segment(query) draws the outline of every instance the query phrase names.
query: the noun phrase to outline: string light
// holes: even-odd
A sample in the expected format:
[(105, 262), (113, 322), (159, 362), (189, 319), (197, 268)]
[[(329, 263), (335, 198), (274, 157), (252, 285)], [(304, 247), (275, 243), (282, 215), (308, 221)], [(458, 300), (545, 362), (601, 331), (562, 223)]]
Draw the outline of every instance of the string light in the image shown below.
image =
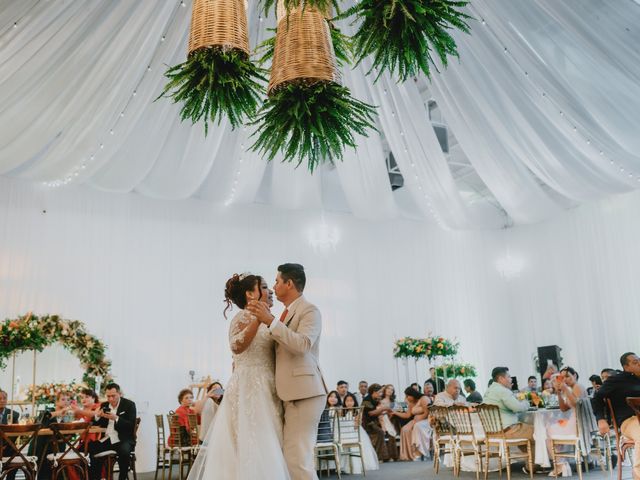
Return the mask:
[[(125, 117), (125, 113), (132, 103), (137, 94), (142, 83), (146, 78), (146, 74), (152, 71), (152, 65), (156, 62), (158, 54), (157, 47), (153, 54), (152, 59), (136, 84), (122, 111), (120, 112), (113, 125), (109, 130), (109, 136), (115, 136), (117, 132), (118, 122)], [(65, 175), (61, 178), (51, 181), (43, 182), (43, 185), (50, 187), (59, 187), (67, 185), (80, 176), (80, 172), (86, 170), (87, 166), (87, 161), (83, 160), (74, 167)], [(165, 41), (167, 33), (173, 26), (177, 18), (179, 7), (185, 7), (185, 1), (176, 2), (176, 3), (165, 30), (160, 38), (160, 43)], [(96, 153), (92, 153), (87, 160), (93, 163), (96, 159)], [(100, 142), (98, 146), (98, 150), (104, 150), (106, 146), (104, 142)], [(13, 26), (17, 26), (17, 22)]]
[[(506, 46), (503, 45), (504, 53), (509, 55), (514, 63), (521, 69), (525, 77), (529, 78), (528, 71), (521, 67), (520, 63), (517, 60), (510, 52)], [(612, 166), (617, 166), (622, 174), (624, 171), (624, 166), (616, 163), (613, 159), (609, 159)], [(497, 34), (489, 27), (489, 31), (498, 43), (502, 43)], [(541, 91), (541, 96), (550, 101), (554, 102), (547, 96), (545, 91)], [(569, 124), (573, 131), (579, 134), (577, 126), (572, 124)], [(591, 146), (592, 144), (591, 139), (583, 136), (587, 145)], [(597, 149), (600, 156), (606, 157), (604, 151), (601, 149)], [(561, 110), (559, 110), (560, 117), (565, 118), (565, 113)], [(535, 88), (538, 89), (534, 82), (530, 80), (530, 84)], [(633, 173), (629, 173), (629, 178), (633, 178)], [(487, 25), (483, 17), (482, 24)], [(565, 120), (569, 123), (569, 119)], [(640, 175), (638, 177), (640, 180)]]

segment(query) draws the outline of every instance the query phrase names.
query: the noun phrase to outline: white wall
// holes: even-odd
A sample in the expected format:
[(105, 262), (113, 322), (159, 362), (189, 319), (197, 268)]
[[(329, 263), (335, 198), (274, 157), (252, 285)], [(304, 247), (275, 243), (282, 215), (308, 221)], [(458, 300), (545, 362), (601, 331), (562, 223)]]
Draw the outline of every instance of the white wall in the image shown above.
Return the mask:
[[(531, 357), (537, 345), (558, 343), (564, 347), (565, 358), (587, 374), (609, 364), (638, 338), (624, 334), (635, 321), (638, 302), (632, 292), (638, 281), (635, 272), (640, 261), (635, 239), (640, 238), (640, 223), (635, 218), (640, 196), (631, 196), (568, 213), (556, 222), (504, 232), (445, 232), (414, 222), (369, 223), (340, 215), (327, 215), (327, 222), (339, 226), (342, 239), (335, 253), (317, 256), (306, 239), (307, 228), (319, 220), (319, 213), (281, 211), (264, 206), (222, 208), (195, 200), (159, 201), (134, 195), (105, 194), (80, 188), (52, 190), (0, 178), (0, 317), (12, 317), (25, 312), (54, 313), (84, 321), (92, 332), (106, 341), (117, 380), (144, 411), (141, 467), (152, 468), (155, 435), (152, 414), (175, 408), (177, 391), (188, 383), (188, 370), (225, 379), (230, 376), (230, 356), (226, 342), (228, 322), (222, 317), (224, 281), (233, 273), (251, 270), (273, 279), (277, 264), (290, 260), (305, 264), (308, 276), (307, 297), (321, 308), (324, 320), (320, 360), (328, 380), (398, 382), (391, 352), (394, 336), (421, 336), (429, 332), (461, 340), (461, 358), (479, 367), (481, 385), (486, 382), (491, 367), (506, 364), (521, 378), (533, 372)], [(495, 269), (495, 261), (508, 249), (529, 260), (519, 277), (507, 282)], [(577, 335), (587, 336), (585, 343), (576, 343)], [(426, 365), (421, 365), (420, 380), (425, 378)], [(400, 367), (400, 388), (406, 382)], [(605, 320), (610, 333), (603, 333)]]

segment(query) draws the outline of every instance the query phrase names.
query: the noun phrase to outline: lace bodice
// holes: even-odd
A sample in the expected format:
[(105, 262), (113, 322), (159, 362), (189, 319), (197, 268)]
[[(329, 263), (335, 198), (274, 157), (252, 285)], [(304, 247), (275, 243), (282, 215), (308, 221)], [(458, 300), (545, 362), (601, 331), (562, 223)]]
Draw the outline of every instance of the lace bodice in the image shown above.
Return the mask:
[[(275, 344), (265, 324), (259, 326), (255, 337), (247, 349), (243, 352), (239, 354), (233, 354), (233, 360), (236, 369), (245, 366), (258, 366), (268, 368), (273, 370), (275, 363)], [(245, 334), (245, 328), (252, 319), (252, 315), (242, 310), (234, 316), (231, 322), (229, 333), (229, 341), (232, 348), (235, 343), (243, 341)]]

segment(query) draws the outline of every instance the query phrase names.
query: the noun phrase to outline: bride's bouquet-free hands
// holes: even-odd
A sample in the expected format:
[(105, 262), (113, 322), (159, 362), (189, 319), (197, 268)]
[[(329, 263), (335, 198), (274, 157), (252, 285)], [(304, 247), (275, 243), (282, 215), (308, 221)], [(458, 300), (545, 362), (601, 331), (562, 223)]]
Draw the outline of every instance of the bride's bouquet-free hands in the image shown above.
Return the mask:
[(270, 311), (266, 303), (256, 300), (251, 300), (247, 306), (246, 310), (252, 315), (256, 317), (258, 321), (268, 326), (274, 321), (275, 317)]

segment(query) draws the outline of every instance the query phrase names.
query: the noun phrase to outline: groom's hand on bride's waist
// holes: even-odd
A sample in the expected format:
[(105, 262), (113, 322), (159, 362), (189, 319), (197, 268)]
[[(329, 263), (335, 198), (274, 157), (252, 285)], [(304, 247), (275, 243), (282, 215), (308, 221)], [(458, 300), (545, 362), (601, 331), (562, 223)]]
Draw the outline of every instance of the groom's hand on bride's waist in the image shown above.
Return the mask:
[(255, 300), (253, 300), (248, 303), (247, 310), (256, 317), (258, 321), (268, 326), (274, 321), (275, 317), (271, 313), (268, 307), (265, 303)]

